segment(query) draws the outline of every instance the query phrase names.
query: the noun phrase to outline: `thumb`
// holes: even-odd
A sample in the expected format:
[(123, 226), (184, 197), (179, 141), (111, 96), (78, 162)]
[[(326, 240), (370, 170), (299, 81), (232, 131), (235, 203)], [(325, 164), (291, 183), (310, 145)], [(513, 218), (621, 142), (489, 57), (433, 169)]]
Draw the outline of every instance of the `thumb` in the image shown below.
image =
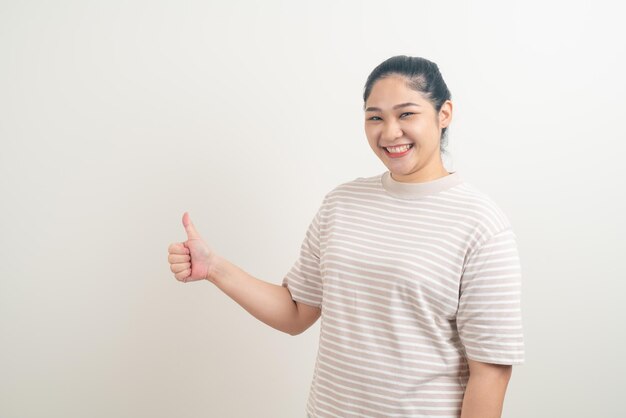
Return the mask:
[(189, 212), (185, 212), (182, 220), (189, 240), (190, 239), (199, 239), (201, 238), (195, 227), (191, 221), (190, 217), (188, 213)]

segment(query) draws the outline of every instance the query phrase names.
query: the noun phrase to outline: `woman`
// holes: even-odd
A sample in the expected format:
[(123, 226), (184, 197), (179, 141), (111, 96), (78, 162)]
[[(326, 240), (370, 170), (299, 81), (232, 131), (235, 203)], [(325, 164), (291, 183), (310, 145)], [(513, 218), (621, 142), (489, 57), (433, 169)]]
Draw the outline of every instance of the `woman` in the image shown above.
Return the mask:
[(294, 336), (304, 331), (321, 316), (320, 343), (306, 410), (309, 417), (499, 417), (513, 365), (524, 361), (521, 309), (521, 275), (515, 235), (505, 214), (489, 197), (461, 179), (459, 172), (448, 172), (442, 163), (443, 141), (452, 118), (451, 96), (436, 64), (420, 57), (396, 56), (381, 63), (369, 76), (364, 91), (365, 132), (370, 146), (388, 170), (378, 175), (358, 178), (335, 187), (326, 196), (308, 228), (298, 258), (279, 286), (257, 279), (213, 252), (202, 240), (185, 212), (182, 218), (189, 240), (170, 245), (169, 262), (177, 280), (185, 281), (208, 279), (262, 322)]

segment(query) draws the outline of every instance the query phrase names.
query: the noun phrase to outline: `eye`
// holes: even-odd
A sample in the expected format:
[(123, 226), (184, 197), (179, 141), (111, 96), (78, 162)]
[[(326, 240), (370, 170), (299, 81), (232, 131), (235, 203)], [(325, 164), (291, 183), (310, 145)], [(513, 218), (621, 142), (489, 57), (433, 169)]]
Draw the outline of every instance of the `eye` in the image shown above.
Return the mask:
[(404, 115), (412, 115), (415, 113), (409, 112), (405, 112), (400, 115), (402, 117)]
[(378, 116), (373, 116), (367, 120), (376, 120), (374, 119), (379, 117)]

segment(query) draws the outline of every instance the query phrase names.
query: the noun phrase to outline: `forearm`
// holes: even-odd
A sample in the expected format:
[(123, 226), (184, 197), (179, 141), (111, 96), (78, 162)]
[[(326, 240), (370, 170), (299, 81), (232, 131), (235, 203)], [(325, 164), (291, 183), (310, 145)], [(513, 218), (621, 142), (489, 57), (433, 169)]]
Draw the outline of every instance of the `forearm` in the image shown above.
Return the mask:
[(289, 290), (285, 287), (260, 280), (249, 274), (234, 264), (223, 258), (218, 256), (214, 267), (209, 276), (209, 280), (252, 315), (261, 321), (276, 329), (292, 335), (297, 334), (298, 313), (297, 306), (291, 297)]
[(500, 418), (502, 411), (505, 394), (509, 379), (509, 375), (506, 371), (502, 373), (478, 374), (470, 375), (463, 400), (461, 418)]

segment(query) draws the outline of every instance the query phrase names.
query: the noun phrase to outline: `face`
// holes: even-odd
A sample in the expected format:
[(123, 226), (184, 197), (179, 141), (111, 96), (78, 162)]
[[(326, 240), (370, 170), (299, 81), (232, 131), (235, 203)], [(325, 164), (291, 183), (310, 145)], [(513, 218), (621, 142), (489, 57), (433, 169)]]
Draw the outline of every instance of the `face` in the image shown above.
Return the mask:
[[(449, 174), (442, 163), (440, 148), (440, 138), (442, 129), (450, 124), (452, 116), (452, 104), (448, 99), (438, 113), (432, 104), (419, 92), (407, 87), (405, 78), (398, 76), (389, 76), (375, 82), (365, 105), (365, 131), (370, 147), (391, 173), (393, 179), (402, 182), (421, 182), (433, 180)], [(403, 148), (390, 150), (386, 147), (395, 147), (406, 144), (411, 147), (407, 150)]]

